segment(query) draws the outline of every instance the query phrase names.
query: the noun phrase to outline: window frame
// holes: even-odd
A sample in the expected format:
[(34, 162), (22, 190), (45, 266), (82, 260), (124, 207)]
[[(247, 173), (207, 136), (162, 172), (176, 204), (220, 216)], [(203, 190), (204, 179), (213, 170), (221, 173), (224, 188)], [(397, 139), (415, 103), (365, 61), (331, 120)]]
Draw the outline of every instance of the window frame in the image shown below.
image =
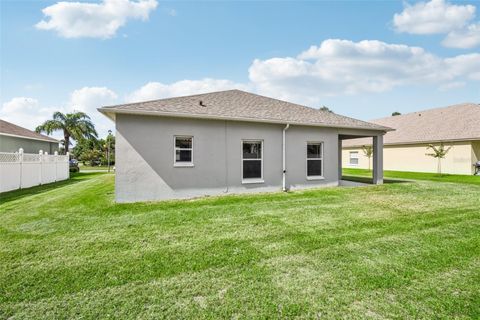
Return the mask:
[[(306, 178), (308, 180), (324, 180), (324, 142), (322, 141), (307, 141), (305, 144), (305, 149), (306, 153), (305, 154), (306, 160), (305, 164), (306, 164), (305, 168)], [(311, 160), (321, 160), (321, 171), (322, 175), (309, 176), (308, 173), (308, 161)], [(320, 144), (321, 148), (320, 158), (309, 158), (308, 155), (308, 145), (311, 144)]]
[[(249, 184), (264, 183), (264, 160), (263, 162), (264, 156), (264, 143), (263, 139), (242, 139), (240, 144), (241, 160), (241, 169), (240, 173), (241, 173), (242, 184)], [(244, 178), (243, 173), (244, 161), (257, 161), (260, 160), (261, 164), (261, 177), (259, 178)], [(243, 145), (245, 142), (256, 143), (260, 143), (261, 145), (261, 157), (259, 160), (258, 158), (250, 159), (249, 158), (245, 159), (243, 157)]]
[[(359, 165), (359, 152), (357, 151), (349, 151), (349, 158), (348, 165), (354, 167), (358, 167)], [(355, 153), (357, 155), (356, 160), (357, 158), (357, 162), (356, 164), (351, 162), (352, 157), (350, 156)]]
[[(194, 136), (192, 135), (174, 135), (173, 140), (173, 157), (174, 161), (173, 166), (176, 167), (194, 167)], [(183, 162), (177, 162), (176, 155), (176, 151), (179, 150), (190, 150), (191, 152), (191, 160), (190, 162), (186, 162), (182, 161)], [(191, 138), (192, 142), (191, 148), (182, 148), (176, 147), (176, 142), (177, 138)]]

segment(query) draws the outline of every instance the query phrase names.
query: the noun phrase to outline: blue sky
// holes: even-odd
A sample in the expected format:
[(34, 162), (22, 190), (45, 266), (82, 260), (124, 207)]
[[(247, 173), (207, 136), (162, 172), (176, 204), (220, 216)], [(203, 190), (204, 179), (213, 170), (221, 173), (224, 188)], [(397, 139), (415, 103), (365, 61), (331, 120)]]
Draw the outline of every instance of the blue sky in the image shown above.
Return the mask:
[(94, 110), (101, 105), (226, 89), (235, 87), (316, 107), (326, 105), (338, 113), (366, 120), (387, 116), (394, 111), (407, 112), (464, 102), (480, 102), (480, 46), (479, 1), (449, 2), (438, 0), (427, 2), (373, 1), (264, 2), (163, 2), (152, 0), (107, 0), (65, 4), (54, 1), (1, 1), (1, 76), (0, 117), (32, 129), (56, 110), (67, 112), (75, 109), (89, 112), (102, 135), (114, 125)]

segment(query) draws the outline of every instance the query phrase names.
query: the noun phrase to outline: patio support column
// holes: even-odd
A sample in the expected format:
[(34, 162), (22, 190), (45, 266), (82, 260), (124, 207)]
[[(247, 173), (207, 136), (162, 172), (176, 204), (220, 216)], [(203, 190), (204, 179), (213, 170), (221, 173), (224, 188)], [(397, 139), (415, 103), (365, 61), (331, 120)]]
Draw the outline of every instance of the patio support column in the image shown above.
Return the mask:
[(339, 184), (342, 179), (342, 140), (339, 135), (338, 140), (338, 183), (339, 181)]
[(373, 184), (383, 184), (383, 135), (373, 136)]

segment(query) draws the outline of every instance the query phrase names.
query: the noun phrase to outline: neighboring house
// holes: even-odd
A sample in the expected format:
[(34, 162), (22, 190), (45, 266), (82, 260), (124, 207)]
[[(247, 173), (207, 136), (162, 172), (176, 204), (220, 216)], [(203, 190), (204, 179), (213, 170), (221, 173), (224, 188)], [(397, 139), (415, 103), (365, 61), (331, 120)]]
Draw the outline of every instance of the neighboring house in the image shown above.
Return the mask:
[[(237, 90), (225, 91), (99, 108), (101, 112), (116, 122), (116, 201), (127, 202), (191, 197), (244, 192), (284, 190), (310, 187), (338, 185), (341, 178), (341, 150), (338, 143), (343, 139), (362, 137), (374, 137), (376, 150), (382, 155), (382, 137), (389, 128), (275, 99)], [(380, 156), (374, 162), (374, 183), (383, 183), (382, 161)]]
[[(468, 103), (389, 117), (370, 121), (374, 123), (396, 129), (386, 134), (384, 138), (384, 170), (391, 170), (421, 172), (437, 172), (437, 159), (425, 154), (433, 151), (426, 149), (429, 144), (437, 146), (442, 142), (447, 147), (452, 146), (442, 163), (442, 172), (454, 174), (474, 174), (474, 162), (480, 161), (480, 105)], [(343, 167), (352, 168), (368, 168), (368, 160), (362, 150), (362, 145), (372, 145), (371, 139), (355, 139), (343, 142)]]
[(41, 150), (50, 154), (52, 154), (56, 151), (58, 151), (59, 141), (50, 137), (35, 132), (0, 119), (0, 152), (18, 152), (21, 147), (24, 151), (24, 153), (37, 153)]

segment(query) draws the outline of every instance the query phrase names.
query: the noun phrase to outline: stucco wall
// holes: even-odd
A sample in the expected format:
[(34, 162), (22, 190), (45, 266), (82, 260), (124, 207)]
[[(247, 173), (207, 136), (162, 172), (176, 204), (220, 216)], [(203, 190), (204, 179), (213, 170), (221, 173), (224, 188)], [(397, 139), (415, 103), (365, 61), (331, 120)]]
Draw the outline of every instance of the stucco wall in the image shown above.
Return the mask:
[[(298, 189), (312, 186), (325, 185), (338, 185), (338, 142), (338, 134), (336, 129), (295, 126), (290, 126), (286, 133), (286, 144), (287, 188), (292, 189)], [(307, 167), (306, 156), (306, 150), (307, 142), (323, 142), (324, 151), (323, 152), (323, 180), (308, 180), (306, 174)], [(280, 137), (280, 156), (278, 160), (280, 168), (282, 164), (281, 149), (281, 134)]]
[[(209, 120), (154, 117), (134, 115), (116, 115), (116, 198), (118, 202), (126, 202), (180, 198), (229, 193), (282, 190), (282, 133), (283, 125)], [(327, 185), (338, 185), (338, 146), (337, 141), (338, 133), (336, 129), (291, 126), (286, 135), (287, 155), (287, 187), (292, 188)], [(263, 169), (264, 183), (254, 184), (242, 184), (241, 165), (241, 139), (263, 140)], [(324, 179), (311, 181), (306, 178), (306, 141), (324, 141)], [(194, 167), (174, 167), (174, 135), (190, 135), (194, 137)]]
[(58, 151), (58, 143), (36, 140), (27, 139), (16, 137), (0, 135), (0, 152), (18, 152), (19, 148), (23, 148), (25, 153), (38, 153), (40, 149), (47, 152), (52, 155), (55, 151)]
[[(428, 144), (417, 144), (413, 145), (384, 146), (384, 169), (389, 170), (423, 172), (429, 172), (433, 173), (437, 172), (437, 159), (424, 154), (432, 152), (426, 150)], [(472, 174), (474, 158), (472, 160), (472, 145), (470, 141), (463, 142), (445, 143), (445, 146), (453, 146), (447, 155), (442, 161), (442, 172), (454, 174)], [(368, 168), (368, 159), (364, 154), (361, 148), (344, 148), (342, 152), (342, 166), (346, 168)], [(349, 164), (349, 151), (359, 151), (359, 166), (353, 166)]]

